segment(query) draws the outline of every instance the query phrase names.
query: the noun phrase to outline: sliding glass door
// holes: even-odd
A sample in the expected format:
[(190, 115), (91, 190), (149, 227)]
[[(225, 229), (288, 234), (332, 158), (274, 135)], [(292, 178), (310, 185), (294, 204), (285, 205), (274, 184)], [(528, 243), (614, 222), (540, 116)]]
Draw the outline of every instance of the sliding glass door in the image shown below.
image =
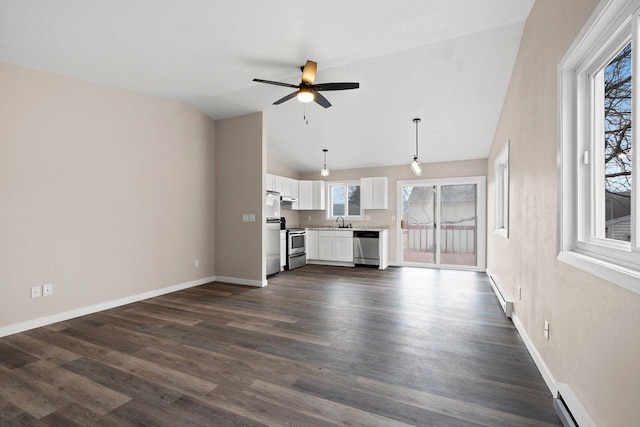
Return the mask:
[(485, 226), (484, 177), (454, 178), (453, 179), (402, 181), (398, 182), (398, 214), (397, 259), (401, 265), (460, 268), (484, 270), (485, 266)]

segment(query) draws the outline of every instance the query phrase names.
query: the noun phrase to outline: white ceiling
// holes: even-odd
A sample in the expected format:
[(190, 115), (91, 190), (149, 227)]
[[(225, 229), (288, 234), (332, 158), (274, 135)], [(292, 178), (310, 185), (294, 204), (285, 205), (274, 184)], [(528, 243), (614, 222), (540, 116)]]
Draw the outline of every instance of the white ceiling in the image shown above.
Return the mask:
[[(415, 150), (415, 126), (412, 119), (420, 116), (419, 156), (422, 163), (487, 157), (517, 52), (523, 26), (534, 0), (330, 0), (319, 2), (292, 0), (55, 0), (0, 0), (0, 61), (187, 102), (216, 119), (260, 111), (266, 112), (268, 153), (299, 171), (317, 170), (322, 166), (322, 148), (329, 148), (327, 163), (331, 170), (410, 163)], [(276, 107), (270, 104), (292, 91), (287, 88), (254, 83), (253, 77), (299, 84), (300, 67), (308, 59), (318, 62), (317, 82), (360, 81), (360, 90), (323, 93), (334, 106), (326, 110), (316, 104), (306, 105), (307, 125), (303, 118), (305, 106), (294, 99)]]

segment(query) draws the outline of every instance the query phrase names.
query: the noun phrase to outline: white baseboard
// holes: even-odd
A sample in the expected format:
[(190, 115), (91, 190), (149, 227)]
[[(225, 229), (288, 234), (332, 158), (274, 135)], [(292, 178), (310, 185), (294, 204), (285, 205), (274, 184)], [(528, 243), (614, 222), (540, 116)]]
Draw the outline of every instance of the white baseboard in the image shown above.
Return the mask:
[(568, 385), (563, 383), (558, 383), (558, 389), (562, 399), (571, 412), (571, 414), (580, 427), (595, 427), (596, 425), (590, 417), (582, 404)]
[(249, 286), (254, 287), (264, 287), (268, 285), (267, 279), (259, 280), (251, 280), (239, 278), (219, 276), (216, 276), (215, 280), (219, 282)]
[(526, 332), (522, 324), (519, 320), (516, 315), (512, 315), (512, 320), (523, 340), (528, 350), (552, 395), (555, 399), (560, 392), (563, 400), (580, 427), (595, 427), (596, 425), (591, 419), (584, 407), (575, 395), (568, 385), (556, 382), (548, 367), (535, 347)]
[(495, 294), (507, 317), (510, 318), (512, 317), (513, 309), (513, 303), (504, 291), (502, 286), (499, 283), (495, 276), (492, 275), (490, 271), (485, 272), (489, 278), (489, 282)]
[(528, 350), (543, 378), (553, 397), (557, 397), (558, 389), (557, 384), (548, 367), (534, 345), (516, 314), (513, 314), (512, 318), (511, 318), (515, 326), (523, 340)]
[(320, 265), (334, 266), (351, 267), (355, 267), (355, 264), (351, 262), (330, 261), (322, 260), (309, 260), (308, 259), (307, 264)]
[(6, 336), (63, 321), (109, 309), (154, 297), (205, 284), (216, 280), (215, 276), (204, 278), (178, 284), (110, 301), (76, 309), (39, 318), (6, 326), (0, 327), (0, 337)]
[[(591, 419), (584, 407), (567, 384), (557, 382), (540, 354), (529, 337), (522, 323), (517, 316), (512, 312), (511, 319), (519, 333), (526, 347), (543, 378), (553, 397), (557, 398), (560, 393), (563, 400), (580, 427), (595, 427), (595, 423)], [(492, 276), (489, 270), (486, 275), (490, 276), (490, 283)], [(499, 286), (497, 282), (495, 286)]]

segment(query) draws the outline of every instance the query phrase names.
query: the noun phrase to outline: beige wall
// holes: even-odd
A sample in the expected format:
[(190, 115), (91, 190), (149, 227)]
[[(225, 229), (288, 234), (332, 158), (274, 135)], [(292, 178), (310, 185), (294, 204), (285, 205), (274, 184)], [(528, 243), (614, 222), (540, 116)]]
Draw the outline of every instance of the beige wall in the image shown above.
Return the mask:
[[(265, 203), (266, 143), (264, 130), (263, 113), (256, 113), (248, 115), (216, 121), (216, 165), (215, 169), (216, 205), (215, 225), (216, 233), (216, 275), (223, 278), (238, 279), (238, 283), (258, 285), (266, 281), (266, 266), (263, 247), (263, 232), (265, 224), (264, 207)], [(243, 214), (255, 214), (255, 222), (243, 222)]]
[[(214, 122), (188, 105), (0, 63), (0, 327), (29, 321), (214, 275)], [(51, 297), (30, 299), (30, 286), (54, 283), (54, 293)], [(194, 268), (194, 259), (200, 259), (200, 268)]]
[[(396, 211), (397, 199), (397, 182), (404, 180), (413, 180), (417, 178), (411, 173), (409, 162), (405, 165), (345, 170), (332, 170), (330, 176), (325, 178), (325, 181), (356, 180), (365, 177), (374, 177), (385, 176), (389, 178), (388, 199), (388, 210), (366, 210), (365, 214), (371, 216), (370, 221), (352, 221), (354, 226), (370, 225), (375, 226), (389, 226), (389, 262), (396, 262), (396, 222), (393, 217), (399, 215)], [(421, 179), (447, 178), (477, 176), (486, 176), (486, 160), (481, 159), (455, 162), (424, 163)], [(300, 211), (300, 224), (305, 225), (336, 225), (335, 220), (326, 221), (326, 211)], [(300, 173), (300, 179), (317, 180), (322, 178), (318, 172)]]
[[(522, 300), (515, 300), (515, 320), (520, 322), (557, 382), (567, 384), (596, 424), (602, 426), (636, 426), (640, 417), (640, 362), (640, 296), (556, 261), (557, 249), (557, 194), (558, 186), (557, 163), (557, 65), (599, 1), (595, 0), (538, 0), (529, 16), (488, 162), (488, 267), (511, 297), (516, 297), (518, 288), (522, 287)], [(494, 183), (493, 162), (507, 139), (511, 139), (510, 168), (510, 236), (507, 240), (492, 233), (494, 224), (493, 211)], [(550, 322), (550, 340), (544, 339), (543, 328), (545, 319)]]
[(286, 177), (294, 179), (299, 179), (300, 173), (293, 169), (283, 162), (276, 158), (270, 155), (267, 155), (267, 173)]

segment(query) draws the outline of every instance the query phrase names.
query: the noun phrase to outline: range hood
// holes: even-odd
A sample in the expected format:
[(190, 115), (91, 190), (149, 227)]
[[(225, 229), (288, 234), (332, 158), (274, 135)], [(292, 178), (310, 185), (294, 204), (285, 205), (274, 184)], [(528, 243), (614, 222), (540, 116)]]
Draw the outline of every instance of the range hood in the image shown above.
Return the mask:
[(284, 203), (292, 203), (297, 201), (297, 198), (292, 197), (288, 196), (281, 196), (281, 202)]

